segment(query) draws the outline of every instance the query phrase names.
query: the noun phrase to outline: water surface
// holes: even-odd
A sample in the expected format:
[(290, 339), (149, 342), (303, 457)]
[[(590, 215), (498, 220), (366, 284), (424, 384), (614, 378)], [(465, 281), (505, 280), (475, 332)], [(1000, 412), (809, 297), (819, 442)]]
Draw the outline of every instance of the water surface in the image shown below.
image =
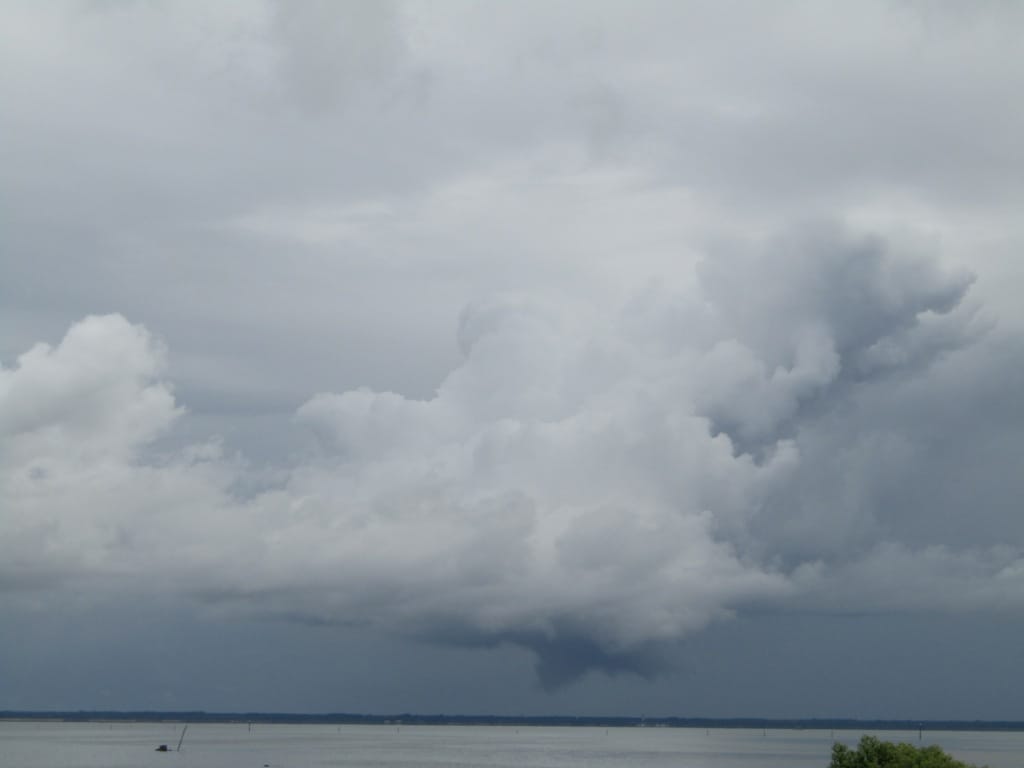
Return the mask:
[[(328, 766), (339, 768), (456, 768), (569, 768), (627, 766), (663, 768), (827, 768), (834, 740), (855, 746), (863, 731), (702, 729), (678, 728), (585, 728), (486, 726), (398, 726), (254, 725), (251, 730), (244, 724), (194, 724), (188, 729), (181, 752), (159, 753), (153, 750), (164, 742), (174, 749), (183, 728), (180, 724), (120, 723), (0, 722), (0, 765), (21, 768), (313, 768)], [(924, 732), (919, 742), (918, 732), (873, 732), (882, 739), (916, 744), (937, 744), (960, 759), (994, 768), (1019, 768), (1024, 765), (1024, 732)]]

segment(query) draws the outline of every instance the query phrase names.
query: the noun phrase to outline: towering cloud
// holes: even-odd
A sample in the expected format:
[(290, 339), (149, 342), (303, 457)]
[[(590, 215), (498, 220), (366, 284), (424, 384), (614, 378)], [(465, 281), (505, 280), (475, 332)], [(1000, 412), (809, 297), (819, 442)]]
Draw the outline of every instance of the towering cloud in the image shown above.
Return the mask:
[[(769, 602), (844, 609), (1018, 607), (1023, 568), (1018, 553), (990, 541), (968, 542), (938, 533), (924, 545), (906, 532), (927, 522), (899, 507), (908, 484), (939, 484), (950, 477), (949, 456), (933, 449), (938, 421), (964, 419), (979, 397), (994, 401), (984, 327), (966, 300), (972, 277), (940, 268), (934, 259), (902, 255), (882, 238), (852, 235), (835, 226), (814, 224), (760, 244), (723, 246), (703, 259), (691, 294), (652, 288), (621, 308), (575, 309), (506, 295), (465, 308), (456, 332), (462, 359), (427, 400), (365, 389), (315, 395), (297, 411), (294, 428), (316, 435), (315, 450), (288, 466), (275, 467), (272, 489), (243, 495), (244, 459), (223, 456), (216, 442), (175, 450), (163, 437), (184, 414), (163, 377), (164, 351), (148, 332), (118, 316), (90, 317), (75, 324), (57, 346), (37, 345), (0, 373), (0, 582), (7, 590), (86, 581), (110, 588), (183, 591), (216, 605), (309, 621), (375, 624), (424, 638), (462, 644), (515, 643), (536, 652), (541, 683), (555, 687), (591, 669), (655, 674), (663, 645), (753, 604)], [(977, 513), (951, 501), (933, 511), (948, 520)], [(982, 467), (963, 461), (956, 482), (972, 483)], [(990, 528), (1015, 524), (995, 511), (987, 518)], [(969, 359), (977, 377), (955, 375)]]

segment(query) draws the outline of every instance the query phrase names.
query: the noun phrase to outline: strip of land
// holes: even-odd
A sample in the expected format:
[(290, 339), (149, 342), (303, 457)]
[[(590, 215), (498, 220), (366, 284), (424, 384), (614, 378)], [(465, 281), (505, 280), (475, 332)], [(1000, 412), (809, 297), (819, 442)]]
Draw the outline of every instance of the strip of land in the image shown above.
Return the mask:
[(731, 729), (840, 730), (873, 731), (895, 730), (960, 731), (1024, 731), (1024, 721), (955, 720), (815, 719), (642, 717), (453, 715), (443, 714), (366, 714), (344, 713), (299, 714), (295, 713), (174, 711), (27, 711), (9, 710), (0, 712), (0, 720), (79, 722), (146, 722), (365, 725), (414, 725), (596, 727), (639, 727)]

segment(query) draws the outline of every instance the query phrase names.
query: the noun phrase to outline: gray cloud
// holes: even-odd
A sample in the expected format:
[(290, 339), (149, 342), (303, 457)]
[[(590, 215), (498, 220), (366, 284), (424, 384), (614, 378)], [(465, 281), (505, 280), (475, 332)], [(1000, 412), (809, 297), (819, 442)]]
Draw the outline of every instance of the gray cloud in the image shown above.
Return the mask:
[(283, 80), (282, 91), (286, 98), (294, 98), (299, 106), (316, 114), (338, 108), (351, 108), (357, 104), (361, 89), (388, 87), (406, 52), (397, 7), (390, 1), (370, 4), (355, 2), (323, 2), (308, 0), (301, 3), (276, 2), (271, 27), (278, 46), (278, 68)]
[(898, 397), (978, 337), (963, 301), (971, 279), (920, 257), (904, 258), (880, 238), (853, 238), (834, 228), (812, 228), (751, 248), (720, 252), (703, 262), (699, 292), (676, 314), (699, 319), (695, 325), (666, 323), (656, 304), (648, 317), (634, 301), (626, 313), (571, 314), (534, 300), (500, 299), (466, 308), (457, 332), (464, 358), (428, 400), (365, 389), (316, 395), (297, 411), (298, 424), (318, 434), (318, 449), (265, 490), (237, 496), (243, 467), (209, 443), (153, 459), (144, 449), (181, 414), (161, 378), (164, 353), (147, 332), (115, 315), (76, 323), (57, 347), (36, 346), (2, 374), (4, 506), (8, 511), (4, 582), (64, 577), (105, 579), (125, 574), (153, 588), (182, 590), (244, 611), (329, 623), (367, 623), (426, 638), (525, 646), (537, 655), (541, 683), (555, 687), (591, 669), (654, 674), (667, 644), (751, 604), (797, 601), (858, 609), (1017, 609), (1021, 553), (1004, 545), (964, 548), (954, 540), (928, 546), (884, 524), (878, 489), (927, 445), (928, 421), (858, 426), (863, 401)]
[(849, 239), (827, 228), (812, 227), (768, 244), (767, 254), (728, 250), (701, 264), (700, 277), (712, 311), (709, 321), (721, 327), (722, 340), (716, 342), (705, 362), (708, 380), (699, 396), (703, 413), (737, 442), (778, 439), (780, 429), (808, 405), (828, 411), (829, 401), (851, 383), (867, 381), (891, 373), (909, 374), (929, 365), (936, 358), (969, 342), (985, 327), (973, 322), (971, 310), (961, 304), (972, 279), (969, 274), (946, 274), (930, 259), (895, 256), (887, 244), (878, 238)]
[(0, 31), (0, 210), (0, 584), (9, 595), (79, 584), (106, 595), (128, 580), (138, 593), (189, 595), (227, 615), (275, 616), (319, 626), (357, 626), (464, 647), (528, 649), (549, 689), (594, 669), (652, 675), (665, 667), (678, 640), (752, 612), (1020, 612), (1018, 451), (1021, 375), (1020, 259), (1021, 11), (1009, 6), (866, 3), (842, 12), (758, 3), (520, 3), (492, 6), (415, 3), (92, 4), (8, 5)]

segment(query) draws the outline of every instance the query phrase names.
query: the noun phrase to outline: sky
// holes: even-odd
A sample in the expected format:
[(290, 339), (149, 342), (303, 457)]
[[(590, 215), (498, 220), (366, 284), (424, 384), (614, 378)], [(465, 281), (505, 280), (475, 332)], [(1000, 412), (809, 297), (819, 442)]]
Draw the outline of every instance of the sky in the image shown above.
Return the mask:
[(1024, 720), (1024, 513), (1024, 260), (1024, 5), (1004, 2), (604, 2), (459, 2), (1, 0), (0, 14), (0, 709), (67, 709), (1005, 719)]

